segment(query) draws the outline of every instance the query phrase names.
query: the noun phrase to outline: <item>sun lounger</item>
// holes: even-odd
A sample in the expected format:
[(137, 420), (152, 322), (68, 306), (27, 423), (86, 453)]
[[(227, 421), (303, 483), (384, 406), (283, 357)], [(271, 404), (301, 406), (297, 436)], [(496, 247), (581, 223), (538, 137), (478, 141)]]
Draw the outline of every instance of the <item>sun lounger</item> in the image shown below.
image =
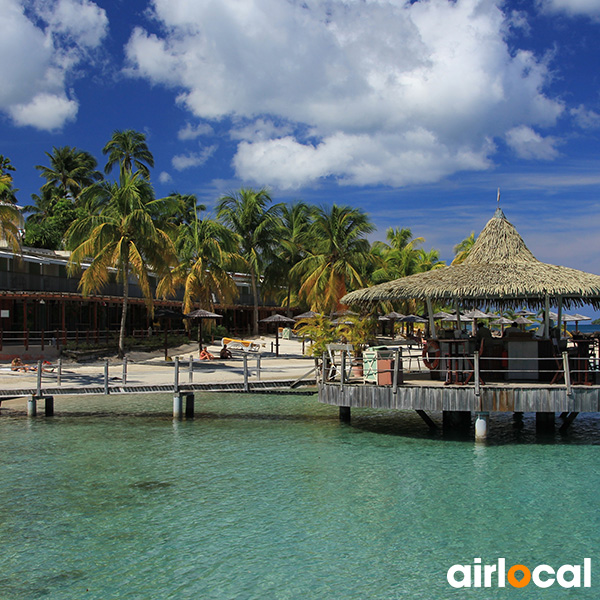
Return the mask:
[(230, 350), (242, 350), (245, 352), (258, 352), (260, 349), (260, 345), (255, 342), (251, 341), (238, 339), (228, 338), (222, 338), (222, 347), (226, 346)]

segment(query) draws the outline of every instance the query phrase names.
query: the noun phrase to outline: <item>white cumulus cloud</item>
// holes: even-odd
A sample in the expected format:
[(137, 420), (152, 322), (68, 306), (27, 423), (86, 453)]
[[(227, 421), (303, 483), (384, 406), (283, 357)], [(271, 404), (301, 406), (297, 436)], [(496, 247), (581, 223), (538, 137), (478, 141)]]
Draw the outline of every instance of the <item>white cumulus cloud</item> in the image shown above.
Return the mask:
[(193, 140), (199, 137), (204, 136), (210, 135), (214, 133), (213, 128), (209, 124), (205, 123), (200, 123), (195, 126), (188, 122), (185, 127), (179, 130), (178, 135), (178, 139), (184, 141)]
[(538, 0), (538, 4), (547, 12), (556, 13), (562, 12), (572, 16), (588, 16), (595, 19), (600, 18), (600, 2), (597, 0)]
[(202, 149), (200, 152), (193, 152), (186, 154), (182, 154), (174, 156), (171, 161), (173, 166), (176, 170), (181, 171), (189, 168), (203, 165), (214, 153), (217, 147), (216, 144)]
[(547, 64), (528, 51), (509, 48), (507, 38), (511, 26), (527, 27), (522, 15), (504, 14), (502, 0), (423, 0), (411, 4), (402, 0), (244, 0), (197, 1), (193, 0), (153, 0), (152, 4), (160, 35), (136, 27), (127, 45), (128, 74), (176, 89), (179, 102), (198, 118), (232, 123), (230, 137), (239, 142), (233, 163), (238, 176), (264, 184), (295, 188), (329, 176), (342, 183), (382, 183), (399, 186), (418, 181), (433, 181), (462, 169), (489, 169), (497, 140), (516, 128), (526, 127), (535, 133), (555, 123), (565, 106), (544, 92), (551, 75)]
[(0, 52), (6, 59), (3, 63), (3, 81), (0, 87), (0, 110), (10, 116), (17, 125), (27, 125), (46, 130), (57, 129), (75, 117), (79, 105), (67, 86), (67, 79), (90, 51), (98, 47), (107, 32), (108, 21), (104, 10), (88, 0), (0, 0), (2, 15), (0, 22)]
[(556, 147), (558, 140), (552, 136), (543, 137), (527, 126), (519, 126), (507, 132), (506, 137), (506, 141), (519, 157), (526, 159), (532, 159), (551, 160), (557, 157), (559, 154)]

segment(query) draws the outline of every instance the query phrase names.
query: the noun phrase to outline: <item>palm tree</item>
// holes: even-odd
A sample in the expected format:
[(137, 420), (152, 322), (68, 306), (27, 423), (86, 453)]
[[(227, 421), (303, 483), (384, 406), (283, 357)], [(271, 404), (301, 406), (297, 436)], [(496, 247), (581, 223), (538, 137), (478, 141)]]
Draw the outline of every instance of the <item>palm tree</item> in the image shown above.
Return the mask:
[(380, 266), (372, 273), (372, 278), (375, 283), (380, 283), (400, 278), (418, 272), (423, 251), (418, 247), (425, 241), (423, 237), (414, 238), (410, 228), (388, 228), (386, 232), (387, 243), (378, 241), (373, 244), (373, 250), (380, 258)]
[(444, 261), (440, 260), (440, 251), (436, 249), (432, 248), (428, 252), (422, 249), (419, 250), (419, 261), (417, 267), (417, 272), (423, 272), (431, 270), (440, 268), (446, 266)]
[[(5, 240), (12, 249), (16, 252), (20, 249), (20, 231), (23, 220), (20, 212), (12, 203), (4, 201), (0, 201), (0, 239)], [(0, 197), (2, 197), (6, 192), (12, 188), (12, 178), (6, 174), (0, 174)]]
[[(16, 194), (19, 190), (12, 187), (12, 176), (9, 175), (9, 171), (13, 172), (16, 171), (9, 158), (2, 155), (0, 155), (0, 176), (6, 176), (10, 178), (2, 184), (2, 188), (0, 192), (0, 202), (7, 203), (16, 204), (17, 201)], [(5, 183), (8, 181), (8, 184)]]
[(122, 169), (132, 172), (134, 165), (136, 170), (139, 170), (144, 178), (150, 180), (150, 172), (148, 166), (154, 167), (154, 159), (152, 154), (149, 150), (146, 141), (146, 137), (143, 133), (129, 129), (124, 131), (116, 130), (114, 131), (110, 141), (105, 145), (102, 151), (104, 155), (108, 154), (108, 158), (104, 173), (109, 174), (114, 166), (117, 165)]
[(196, 302), (209, 309), (214, 309), (214, 293), (224, 302), (229, 302), (237, 295), (237, 289), (228, 268), (238, 257), (232, 252), (235, 242), (230, 231), (219, 222), (209, 219), (200, 220), (197, 215), (191, 223), (181, 223), (175, 243), (178, 259), (176, 266), (165, 274), (157, 286), (157, 296), (164, 297), (173, 296), (179, 287), (184, 286), (183, 312), (188, 313), (192, 311)]
[(71, 271), (79, 267), (84, 259), (92, 258), (91, 264), (83, 273), (79, 286), (85, 296), (97, 292), (108, 283), (111, 269), (116, 270), (118, 280), (123, 283), (123, 305), (119, 338), (119, 357), (124, 356), (124, 343), (129, 292), (129, 279), (132, 275), (137, 281), (149, 307), (152, 311), (152, 293), (149, 276), (151, 268), (158, 273), (168, 266), (174, 263), (175, 249), (168, 232), (158, 226), (157, 217), (165, 200), (155, 200), (151, 185), (140, 174), (122, 170), (118, 182), (99, 182), (86, 189), (82, 199), (86, 202), (88, 214), (75, 221), (67, 232), (67, 247), (73, 249), (70, 260)]
[(253, 327), (254, 335), (258, 335), (258, 312), (259, 300), (258, 287), (260, 279), (264, 272), (265, 264), (269, 261), (276, 243), (277, 219), (281, 211), (281, 205), (273, 205), (267, 208), (268, 204), (272, 201), (269, 192), (265, 189), (256, 190), (242, 187), (239, 191), (220, 198), (217, 205), (217, 216), (235, 235), (239, 249), (240, 265), (250, 276), (254, 302), (253, 321)]
[(281, 294), (282, 304), (286, 306), (287, 316), (291, 316), (291, 306), (292, 298), (296, 296), (300, 285), (299, 278), (291, 273), (291, 268), (305, 257), (309, 244), (309, 233), (311, 221), (311, 208), (301, 200), (290, 205), (282, 205), (281, 210), (281, 221), (276, 235), (279, 242), (279, 249), (268, 265), (265, 271), (265, 286), (270, 290), (278, 290)]
[(89, 153), (70, 146), (65, 146), (58, 148), (54, 147), (52, 153), (45, 153), (50, 160), (50, 166), (36, 165), (35, 168), (40, 171), (40, 176), (47, 180), (41, 189), (43, 194), (53, 188), (57, 188), (61, 196), (76, 200), (84, 188), (102, 179), (102, 174), (96, 170), (97, 160)]
[(369, 222), (367, 215), (360, 210), (345, 206), (334, 205), (330, 208), (315, 208), (313, 214), (313, 222), (310, 228), (311, 247), (307, 256), (291, 269), (293, 275), (303, 276), (303, 282), (299, 292), (307, 301), (312, 309), (321, 312), (328, 312), (340, 307), (340, 300), (349, 288), (364, 287), (361, 271), (370, 259), (370, 245), (365, 236), (374, 230), (374, 226)]
[(454, 265), (460, 264), (466, 259), (475, 243), (476, 239), (474, 230), (468, 237), (464, 239), (456, 245), (455, 245), (453, 249), (455, 256), (451, 264)]

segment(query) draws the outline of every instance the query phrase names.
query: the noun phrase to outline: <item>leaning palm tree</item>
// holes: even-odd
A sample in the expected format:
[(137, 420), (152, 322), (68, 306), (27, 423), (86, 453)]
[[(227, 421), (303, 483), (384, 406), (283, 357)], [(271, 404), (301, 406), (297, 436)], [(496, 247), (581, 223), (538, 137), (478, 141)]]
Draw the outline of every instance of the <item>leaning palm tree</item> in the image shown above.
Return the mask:
[(267, 189), (256, 190), (247, 188), (242, 188), (237, 192), (221, 197), (217, 205), (217, 217), (234, 233), (239, 248), (237, 252), (240, 257), (240, 265), (250, 276), (254, 302), (253, 319), (253, 329), (254, 335), (258, 335), (259, 280), (263, 274), (265, 266), (273, 253), (276, 242), (277, 219), (281, 210), (281, 205), (273, 205), (267, 208), (268, 204), (272, 201)]
[(229, 268), (238, 257), (233, 251), (235, 242), (230, 231), (220, 223), (210, 219), (201, 219), (197, 218), (190, 223), (181, 223), (175, 243), (178, 259), (176, 266), (164, 274), (157, 287), (157, 296), (166, 297), (174, 295), (179, 287), (184, 287), (183, 312), (188, 313), (192, 311), (196, 302), (205, 308), (213, 310), (215, 294), (222, 302), (230, 302), (238, 293)]
[(143, 177), (150, 180), (150, 172), (148, 166), (154, 167), (154, 159), (152, 154), (148, 148), (145, 134), (132, 130), (115, 130), (110, 140), (104, 147), (102, 151), (104, 155), (108, 154), (108, 158), (104, 173), (109, 174), (115, 165), (130, 172), (134, 170), (140, 171)]
[(151, 268), (157, 273), (174, 263), (175, 249), (169, 233), (157, 225), (157, 216), (165, 200), (155, 200), (151, 185), (138, 172), (132, 173), (122, 169), (119, 182), (99, 182), (86, 189), (83, 196), (89, 214), (73, 222), (66, 235), (67, 247), (73, 249), (70, 260), (71, 271), (79, 268), (85, 259), (91, 259), (90, 265), (83, 273), (79, 286), (85, 296), (98, 291), (108, 283), (111, 270), (115, 269), (118, 281), (123, 284), (123, 305), (119, 338), (119, 356), (123, 357), (130, 277), (136, 278), (148, 306), (152, 311), (152, 293), (149, 276)]
[(299, 293), (309, 304), (312, 310), (327, 312), (340, 307), (340, 300), (346, 293), (348, 289), (362, 287), (364, 283), (361, 276), (365, 263), (370, 260), (370, 245), (365, 236), (374, 230), (374, 226), (370, 223), (366, 214), (359, 210), (350, 207), (333, 205), (330, 209), (318, 208), (314, 210), (313, 221), (310, 231), (311, 245), (308, 255), (291, 270), (293, 275), (299, 275), (304, 279)]
[[(0, 201), (0, 240), (5, 240), (8, 245), (16, 252), (20, 249), (20, 230), (23, 225), (22, 215), (15, 205), (10, 202)], [(9, 175), (3, 174), (0, 177), (0, 198), (5, 193), (12, 188), (12, 179)]]

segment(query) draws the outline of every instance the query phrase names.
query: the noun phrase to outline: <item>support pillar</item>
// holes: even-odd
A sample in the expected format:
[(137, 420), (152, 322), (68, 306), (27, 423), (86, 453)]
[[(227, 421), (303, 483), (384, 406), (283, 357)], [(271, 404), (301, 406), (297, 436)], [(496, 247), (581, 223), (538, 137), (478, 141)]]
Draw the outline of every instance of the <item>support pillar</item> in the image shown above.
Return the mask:
[(457, 432), (464, 433), (469, 431), (471, 424), (471, 411), (443, 411), (442, 415), (443, 419), (443, 427), (444, 433)]
[(513, 427), (520, 429), (523, 428), (523, 412), (514, 412), (513, 415)]
[(44, 398), (45, 414), (46, 417), (50, 417), (54, 416), (54, 397), (52, 396), (45, 396)]
[(555, 423), (555, 412), (536, 412), (536, 433), (554, 433)]
[(186, 400), (185, 401), (185, 415), (186, 419), (194, 419), (194, 405), (195, 397), (193, 393), (186, 393), (185, 396)]
[(177, 392), (173, 395), (173, 419), (181, 419), (183, 414), (183, 397), (181, 393)]
[(35, 417), (37, 414), (37, 397), (33, 395), (32, 395), (28, 397), (27, 404), (27, 416), (30, 417)]
[(351, 420), (351, 408), (346, 406), (340, 406), (339, 409), (339, 418), (341, 422), (349, 423)]
[(480, 412), (476, 414), (475, 427), (475, 441), (485, 441), (487, 437), (489, 421), (489, 412)]

